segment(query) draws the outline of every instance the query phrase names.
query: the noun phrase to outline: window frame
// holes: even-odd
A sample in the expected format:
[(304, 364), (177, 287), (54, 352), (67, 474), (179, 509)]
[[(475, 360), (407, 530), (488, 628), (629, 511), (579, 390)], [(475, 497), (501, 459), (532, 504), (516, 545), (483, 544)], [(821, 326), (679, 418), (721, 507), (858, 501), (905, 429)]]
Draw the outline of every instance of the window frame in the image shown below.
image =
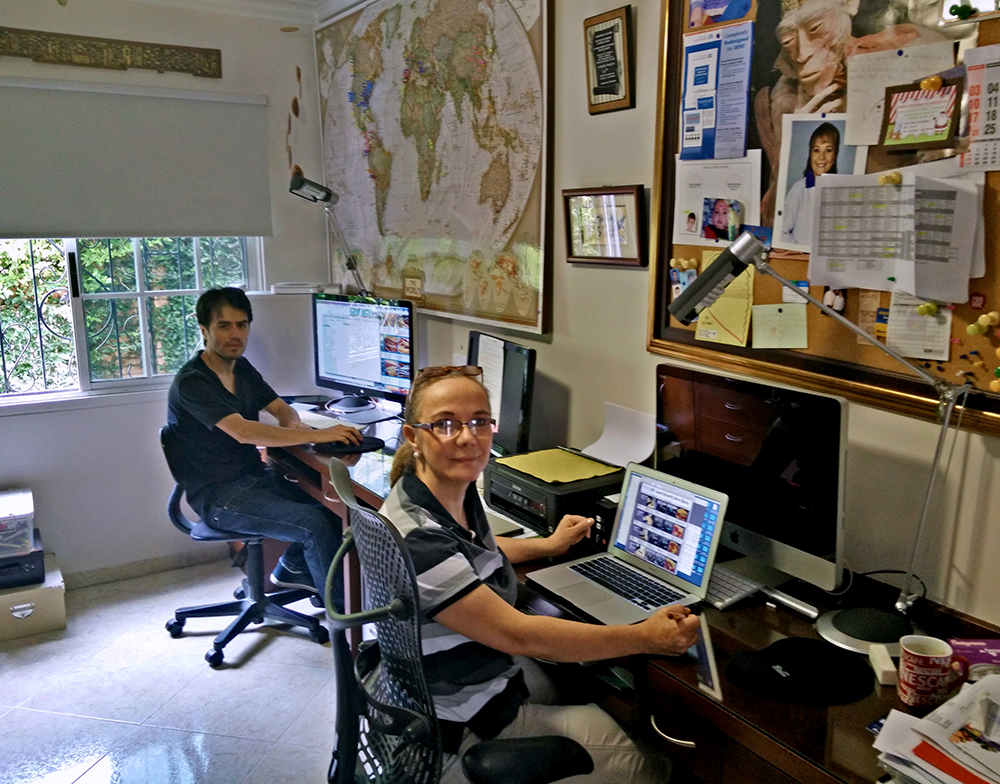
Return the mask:
[[(128, 237), (132, 241), (136, 280), (136, 291), (96, 293), (85, 293), (83, 284), (77, 244), (79, 238), (62, 238), (70, 292), (72, 316), (73, 346), (76, 353), (77, 383), (76, 389), (47, 389), (35, 392), (0, 395), (0, 410), (31, 406), (36, 407), (43, 403), (111, 394), (166, 389), (172, 383), (175, 373), (153, 373), (151, 365), (152, 353), (152, 336), (149, 329), (149, 300), (154, 297), (175, 296), (201, 296), (204, 280), (199, 237), (194, 237), (195, 289), (149, 289), (142, 270), (141, 258), (141, 237)], [(91, 365), (87, 342), (84, 302), (101, 300), (137, 300), (138, 307), (143, 373), (142, 377), (95, 380), (91, 379)], [(243, 237), (246, 250), (246, 284), (237, 287), (245, 291), (260, 291), (264, 280), (263, 237)]]

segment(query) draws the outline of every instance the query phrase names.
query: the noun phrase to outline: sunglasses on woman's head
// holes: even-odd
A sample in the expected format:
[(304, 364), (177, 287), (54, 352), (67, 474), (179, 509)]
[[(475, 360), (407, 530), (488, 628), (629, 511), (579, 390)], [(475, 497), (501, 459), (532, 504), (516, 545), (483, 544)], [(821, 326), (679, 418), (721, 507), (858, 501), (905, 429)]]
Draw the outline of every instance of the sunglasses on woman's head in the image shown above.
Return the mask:
[(461, 366), (451, 366), (444, 365), (421, 368), (418, 372), (419, 377), (430, 379), (442, 377), (450, 374), (455, 373), (471, 377), (482, 376), (483, 372), (481, 367), (469, 365)]

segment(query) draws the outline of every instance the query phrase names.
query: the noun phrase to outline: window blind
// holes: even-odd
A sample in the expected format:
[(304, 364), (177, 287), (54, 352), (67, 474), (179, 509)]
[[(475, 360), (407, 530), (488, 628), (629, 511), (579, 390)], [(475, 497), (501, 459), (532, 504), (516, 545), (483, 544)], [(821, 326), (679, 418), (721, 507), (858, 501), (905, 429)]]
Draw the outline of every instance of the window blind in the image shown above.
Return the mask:
[(169, 236), (264, 236), (272, 234), (265, 120), (266, 97), (0, 77), (0, 236), (11, 238)]

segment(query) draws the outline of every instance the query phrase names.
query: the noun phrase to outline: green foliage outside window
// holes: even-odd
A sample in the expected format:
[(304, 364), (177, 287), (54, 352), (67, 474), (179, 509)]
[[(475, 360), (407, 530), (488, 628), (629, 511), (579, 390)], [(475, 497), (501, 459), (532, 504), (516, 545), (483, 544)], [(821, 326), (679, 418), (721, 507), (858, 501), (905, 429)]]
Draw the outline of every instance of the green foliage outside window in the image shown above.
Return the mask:
[[(224, 285), (244, 286), (247, 282), (245, 238), (210, 238), (80, 239), (76, 243), (83, 299), (84, 323), (91, 381), (97, 382), (175, 373), (194, 352), (200, 340), (194, 305), (201, 290)], [(62, 240), (0, 240), (0, 395), (78, 387), (78, 370), (74, 347), (72, 306)], [(144, 302), (149, 354), (149, 372), (143, 370), (144, 340), (140, 311)]]

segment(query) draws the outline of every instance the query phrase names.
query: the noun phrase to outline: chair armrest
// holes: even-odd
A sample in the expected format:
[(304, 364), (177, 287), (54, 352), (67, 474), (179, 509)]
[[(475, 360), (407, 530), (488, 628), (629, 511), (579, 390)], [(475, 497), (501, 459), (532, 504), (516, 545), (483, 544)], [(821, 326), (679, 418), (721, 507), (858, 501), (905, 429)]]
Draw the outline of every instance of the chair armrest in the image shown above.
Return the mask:
[(468, 750), (462, 758), (462, 767), (465, 775), (472, 784), (547, 784), (572, 776), (590, 774), (595, 768), (588, 752), (577, 741), (561, 736), (540, 736), (536, 737), (482, 741)]

